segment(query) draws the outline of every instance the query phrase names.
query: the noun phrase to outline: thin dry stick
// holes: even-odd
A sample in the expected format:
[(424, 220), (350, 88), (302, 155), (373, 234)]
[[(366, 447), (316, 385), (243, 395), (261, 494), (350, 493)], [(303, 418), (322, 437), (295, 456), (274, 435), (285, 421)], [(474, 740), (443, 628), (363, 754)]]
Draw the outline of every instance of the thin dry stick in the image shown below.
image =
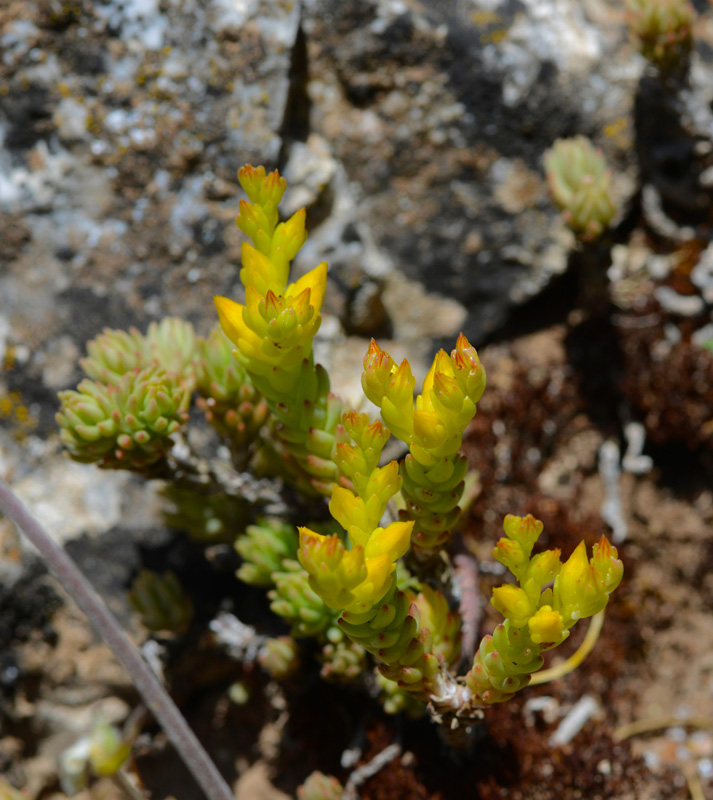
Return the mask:
[(147, 796), (136, 787), (121, 767), (116, 774), (111, 776), (111, 780), (118, 789), (130, 800), (147, 800)]
[(481, 614), (481, 603), (478, 580), (478, 566), (476, 561), (469, 553), (459, 553), (453, 559), (455, 582), (459, 591), (459, 609), (462, 620), (462, 636), (461, 659), (469, 664), (472, 663), (475, 652)]
[(701, 717), (680, 717), (672, 715), (663, 716), (641, 719), (621, 726), (614, 731), (613, 735), (614, 741), (620, 741), (642, 733), (651, 732), (671, 727), (692, 727), (706, 730), (713, 728), (713, 720)]
[[(640, 734), (677, 726), (690, 727), (705, 729), (713, 728), (713, 723), (710, 719), (697, 717), (681, 718), (670, 715), (665, 716), (643, 719), (621, 726), (614, 731), (613, 737), (614, 741), (620, 741)], [(695, 766), (689, 762), (684, 761), (681, 766), (692, 800), (705, 800), (702, 784), (696, 770)]]
[(682, 765), (682, 771), (686, 780), (691, 797), (691, 800), (706, 800), (702, 784), (697, 772), (695, 765), (689, 762), (684, 762)]
[(55, 542), (6, 483), (0, 477), (0, 511), (8, 517), (39, 551), (56, 577), (88, 618), (97, 632), (111, 649), (127, 671), (150, 711), (158, 721), (209, 800), (234, 800), (233, 794), (177, 707), (147, 665), (98, 594), (66, 553)]

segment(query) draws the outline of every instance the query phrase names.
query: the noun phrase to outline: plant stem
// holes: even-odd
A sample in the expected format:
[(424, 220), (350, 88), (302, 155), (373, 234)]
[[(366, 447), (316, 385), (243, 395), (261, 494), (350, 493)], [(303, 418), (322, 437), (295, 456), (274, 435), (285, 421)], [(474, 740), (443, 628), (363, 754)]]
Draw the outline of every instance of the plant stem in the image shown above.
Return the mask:
[(177, 707), (129, 639), (103, 601), (67, 554), (57, 544), (6, 483), (0, 477), (0, 511), (6, 515), (39, 551), (58, 580), (89, 619), (96, 631), (111, 649), (127, 671), (150, 711), (160, 724), (209, 800), (234, 800), (233, 794)]
[(147, 796), (136, 787), (127, 775), (122, 767), (118, 771), (118, 772), (110, 778), (117, 788), (130, 800), (148, 800)]

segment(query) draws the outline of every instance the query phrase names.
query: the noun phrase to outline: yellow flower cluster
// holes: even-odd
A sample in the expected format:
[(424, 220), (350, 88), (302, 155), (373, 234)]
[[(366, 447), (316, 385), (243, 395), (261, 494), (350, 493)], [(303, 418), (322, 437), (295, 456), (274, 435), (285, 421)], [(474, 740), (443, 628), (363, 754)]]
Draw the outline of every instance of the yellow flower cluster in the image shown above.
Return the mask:
[(413, 396), (415, 381), (408, 361), (404, 359), (399, 366), (373, 339), (365, 357), (362, 384), (366, 396), (381, 409), (382, 417), (394, 435), (410, 445), (411, 452), (422, 465), (430, 467), (459, 451), (465, 427), (476, 413), (476, 404), (485, 389), (485, 372), (475, 350), (462, 333), (450, 357), (442, 350), (438, 352), (424, 380), (422, 390), (414, 405)]
[[(492, 604), (517, 628), (527, 626), (535, 644), (557, 645), (566, 638), (569, 630), (579, 619), (591, 616), (606, 607), (609, 595), (621, 580), (623, 568), (615, 549), (604, 536), (594, 547), (592, 559), (588, 560), (584, 541), (580, 543), (567, 561), (562, 565), (559, 550), (549, 550), (530, 558), (530, 552), (542, 529), (542, 524), (530, 516), (525, 518), (507, 516), (505, 522), (507, 537), (500, 540), (493, 552), (495, 558), (508, 567), (518, 580), (519, 585), (506, 585), (493, 590)], [(542, 591), (542, 587), (554, 580), (554, 585)]]
[(364, 360), (362, 384), (366, 396), (380, 408), (382, 417), (393, 433), (409, 446), (410, 452), (402, 465), (403, 495), (407, 505), (401, 517), (414, 520), (413, 544), (418, 555), (425, 560), (435, 554), (447, 541), (460, 515), (458, 504), (463, 492), (467, 463), (459, 453), (465, 428), (476, 413), (476, 405), (485, 387), (485, 373), (477, 353), (462, 333), (449, 357), (443, 349), (437, 354), (424, 380), (421, 394), (413, 401), (415, 382), (409, 363), (405, 358), (399, 366), (373, 339)]
[(248, 167), (240, 169), (239, 180), (253, 204), (241, 200), (237, 225), (253, 239), (253, 244), (243, 243), (240, 278), (245, 288), (245, 305), (240, 304), (225, 297), (216, 297), (215, 301), (222, 327), (228, 337), (238, 347), (238, 357), (250, 372), (266, 380), (273, 389), (281, 393), (290, 393), (300, 378), (302, 361), (311, 356), (313, 338), (321, 323), (320, 313), (326, 287), (327, 265), (323, 262), (294, 283), (288, 284), (290, 262), (302, 246), (306, 238), (304, 209), (298, 212), (285, 222), (277, 224), (277, 207), (287, 184), (276, 172), (265, 177), (265, 169)]
[(335, 609), (357, 613), (364, 613), (379, 603), (393, 585), (396, 562), (409, 550), (412, 522), (395, 522), (384, 528), (376, 527), (363, 545), (359, 544), (348, 551), (337, 535), (323, 536), (307, 528), (300, 528), (300, 540), (299, 561), (310, 575), (310, 586), (328, 606)]
[[(508, 515), (504, 523), (506, 537), (501, 538), (493, 551), (494, 557), (509, 569), (519, 585), (509, 584), (493, 590), (492, 605), (505, 616), (506, 622), (498, 627), (493, 635), (485, 637), (466, 680), (473, 693), (484, 702), (499, 702), (508, 698), (529, 681), (529, 675), (542, 665), (541, 652), (561, 644), (579, 619), (593, 616), (607, 605), (610, 593), (618, 586), (623, 574), (623, 567), (615, 549), (604, 536), (594, 547), (592, 558), (588, 559), (584, 542), (580, 543), (567, 561), (562, 564), (559, 550), (549, 550), (531, 557), (532, 550), (542, 531), (543, 524), (530, 515), (524, 518)], [(552, 581), (552, 587), (543, 588)]]
[(321, 310), (327, 281), (327, 264), (322, 263), (295, 282), (288, 284), (290, 263), (306, 240), (304, 209), (279, 224), (277, 208), (287, 184), (277, 171), (266, 175), (264, 167), (245, 166), (238, 173), (239, 180), (250, 202), (241, 201), (237, 224), (253, 241), (242, 246), (242, 266), (240, 277), (245, 289), (245, 304), (217, 296), (215, 302), (223, 331), (237, 347), (236, 355), (248, 374), (253, 385), (264, 397), (279, 424), (277, 432), (284, 444), (287, 470), (303, 489), (312, 488), (327, 496), (339, 474), (333, 460), (336, 428), (343, 409), (339, 400), (331, 395), (328, 374), (313, 361), (312, 341), (321, 324)]
[(306, 528), (300, 529), (300, 562), (310, 575), (310, 586), (332, 608), (363, 613), (379, 602), (393, 585), (396, 562), (409, 550), (413, 521), (395, 522), (384, 528), (379, 526), (388, 502), (400, 489), (402, 483), (397, 462), (393, 461), (381, 468), (377, 467), (382, 448), (389, 437), (389, 431), (379, 422), (371, 423), (367, 415), (353, 412), (344, 413), (341, 421), (346, 439), (337, 446), (337, 460), (352, 486), (333, 485), (329, 507), (331, 515), (346, 530), (351, 549), (347, 550), (337, 535), (322, 536)]

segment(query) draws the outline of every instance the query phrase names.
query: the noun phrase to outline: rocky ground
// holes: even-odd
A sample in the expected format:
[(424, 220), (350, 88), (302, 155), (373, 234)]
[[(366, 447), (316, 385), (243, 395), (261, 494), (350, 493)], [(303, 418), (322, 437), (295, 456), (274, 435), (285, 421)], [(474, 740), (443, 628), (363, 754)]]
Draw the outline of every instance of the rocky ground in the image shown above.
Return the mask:
[[(241, 798), (290, 796), (312, 768), (348, 778), (340, 756), (355, 746), (365, 761), (396, 741), (402, 754), (359, 790), (371, 798), (702, 798), (713, 786), (712, 679), (713, 359), (704, 345), (713, 339), (712, 158), (713, 14), (701, 0), (689, 83), (671, 96), (630, 45), (619, 2), (560, 0), (303, 0), (8, 0), (0, 12), (0, 470), (78, 560), (138, 639), (146, 636), (126, 605), (126, 589), (141, 566), (176, 570), (197, 606), (196, 624), (185, 640), (168, 643), (174, 692)], [(476, 752), (453, 762), (429, 724), (389, 717), (362, 695), (319, 682), (313, 668), (301, 684), (278, 686), (216, 648), (203, 633), (227, 597), (254, 626), (270, 625), (262, 595), (237, 584), (230, 547), (204, 554), (164, 524), (154, 488), (130, 476), (70, 463), (61, 452), (54, 419), (57, 391), (76, 385), (85, 341), (101, 331), (180, 314), (205, 334), (215, 322), (212, 295), (240, 296), (237, 168), (248, 162), (279, 168), (291, 183), (284, 212), (307, 206), (310, 237), (296, 264), (299, 271), (328, 260), (330, 280), (318, 352), (342, 394), (357, 402), (361, 359), (372, 334), (422, 374), (436, 346), (450, 346), (461, 329), (480, 347), (490, 383), (465, 445), (481, 488), (463, 528), (463, 542), (480, 560), (483, 597), (499, 578), (490, 554), (504, 513), (534, 513), (545, 522), (549, 542), (568, 551), (578, 539), (615, 535), (626, 566), (626, 579), (612, 601), (598, 646), (579, 671), (489, 712)], [(98, 706), (110, 720), (122, 720), (137, 701), (126, 677), (7, 524), (0, 525), (0, 771), (32, 798), (59, 797), (55, 759), (87, 729)], [(591, 135), (614, 168), (618, 215), (600, 258), (608, 262), (612, 308), (590, 315), (576, 286), (584, 255), (548, 198), (541, 157), (555, 137)], [(152, 796), (196, 797), (159, 732), (149, 728), (137, 747), (136, 766)], [(585, 708), (583, 729), (567, 742), (556, 734), (573, 708)], [(655, 730), (618, 741), (622, 725), (641, 719), (662, 722)], [(248, 686), (250, 700), (238, 707), (226, 693), (237, 680)], [(83, 797), (113, 797), (114, 787), (103, 780)], [(483, 632), (495, 620), (483, 610)]]

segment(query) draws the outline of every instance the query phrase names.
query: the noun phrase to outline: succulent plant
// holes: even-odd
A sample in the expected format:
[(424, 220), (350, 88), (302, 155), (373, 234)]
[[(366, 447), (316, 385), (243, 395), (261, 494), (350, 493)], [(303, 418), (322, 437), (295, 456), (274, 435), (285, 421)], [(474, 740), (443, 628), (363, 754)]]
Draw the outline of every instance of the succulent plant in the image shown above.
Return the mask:
[(209, 493), (192, 489), (172, 483), (167, 483), (160, 492), (166, 503), (163, 514), (164, 521), (167, 525), (186, 532), (192, 540), (208, 543), (233, 542), (237, 533), (243, 530), (250, 517), (250, 504), (244, 499), (214, 491)]
[(320, 672), (322, 678), (331, 681), (347, 682), (355, 680), (365, 673), (368, 661), (366, 652), (364, 648), (348, 639), (337, 625), (333, 625), (326, 632), (325, 637), (327, 641), (322, 647), (319, 659), (322, 663), (322, 668)]
[(325, 604), (311, 588), (308, 574), (296, 560), (286, 559), (282, 565), (282, 571), (273, 574), (275, 586), (267, 595), (271, 601), (270, 607), (273, 612), (284, 619), (291, 627), (291, 635), (296, 638), (320, 635), (336, 622), (337, 614)]
[(263, 518), (256, 524), (248, 526), (244, 534), (236, 540), (235, 548), (244, 561), (237, 573), (240, 580), (254, 586), (273, 586), (275, 582), (274, 576), (283, 570), (283, 564), (286, 559), (292, 559), (296, 557), (298, 542), (297, 532), (293, 526), (275, 518)]
[(425, 704), (417, 700), (394, 681), (388, 679), (382, 675), (377, 670), (375, 675), (376, 683), (380, 691), (378, 699), (387, 714), (403, 714), (412, 719), (421, 718), (425, 713), (426, 709)]
[(105, 328), (103, 332), (88, 342), (86, 346), (88, 355), (79, 362), (87, 377), (108, 385), (117, 384), (125, 374), (136, 369), (142, 369), (149, 365), (146, 350), (146, 342), (144, 336), (133, 326), (129, 331)]
[(168, 631), (175, 633), (184, 633), (188, 628), (193, 618), (194, 609), (191, 600), (184, 592), (175, 574), (171, 572), (161, 574), (147, 569), (141, 570), (133, 582), (129, 597), (132, 608), (140, 615), (142, 624), (151, 632)]
[(696, 15), (695, 8), (686, 0), (626, 0), (629, 31), (633, 43), (645, 58), (660, 69), (665, 71), (685, 63), (693, 47), (692, 31)]
[(204, 411), (207, 420), (231, 445), (234, 452), (244, 451), (256, 438), (268, 419), (269, 413), (267, 402), (252, 385), (244, 369), (233, 354), (233, 346), (220, 328), (215, 328), (207, 339), (198, 339), (198, 358), (196, 362), (197, 386), (200, 397), (198, 401), (199, 408)]
[(192, 386), (194, 379), (194, 361), (196, 353), (196, 339), (193, 327), (190, 323), (175, 317), (168, 317), (159, 322), (152, 322), (144, 336), (134, 326), (127, 331), (107, 328), (87, 344), (87, 356), (79, 362), (88, 377), (108, 385), (116, 385), (127, 372), (156, 365), (169, 373), (175, 374)]
[(177, 317), (169, 317), (157, 322), (150, 322), (145, 338), (148, 358), (153, 362), (157, 363), (168, 372), (177, 374), (192, 385), (195, 378), (195, 359), (197, 342), (193, 326), (188, 322)]
[(137, 368), (125, 373), (115, 385), (106, 385), (97, 381), (83, 380), (75, 390), (60, 392), (61, 407), (56, 419), (60, 427), (60, 437), (74, 460), (86, 463), (95, 462), (104, 467), (140, 470), (162, 458), (173, 446), (172, 434), (178, 432), (187, 421), (190, 393), (177, 377), (155, 366), (141, 370)]
[(261, 666), (276, 680), (283, 680), (296, 672), (299, 666), (299, 650), (297, 642), (291, 636), (281, 636), (274, 638), (269, 638), (262, 647), (258, 655), (258, 660)]
[(564, 220), (577, 236), (584, 240), (593, 240), (599, 237), (608, 226), (616, 211), (611, 189), (611, 174), (602, 153), (585, 136), (578, 136), (568, 139), (557, 139), (544, 156), (545, 169), (550, 192), (555, 203), (562, 211)]

